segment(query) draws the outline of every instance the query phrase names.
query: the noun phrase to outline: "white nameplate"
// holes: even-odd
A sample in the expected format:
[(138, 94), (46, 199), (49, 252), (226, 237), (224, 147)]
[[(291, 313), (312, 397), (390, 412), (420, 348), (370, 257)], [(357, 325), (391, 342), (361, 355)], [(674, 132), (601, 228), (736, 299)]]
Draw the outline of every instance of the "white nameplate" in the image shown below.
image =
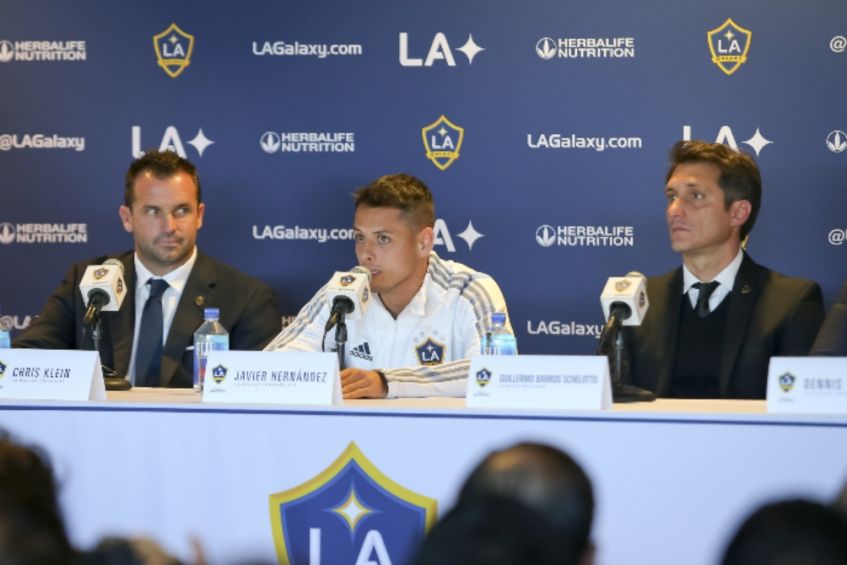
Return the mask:
[(341, 392), (337, 353), (287, 352), (213, 351), (209, 354), (203, 391), (203, 402), (328, 405), (341, 404)]
[(767, 409), (769, 413), (796, 413), (847, 414), (847, 357), (774, 357), (770, 359), (767, 390)]
[(67, 350), (11, 349), (0, 349), (0, 398), (11, 399), (42, 400), (107, 400), (99, 355), (96, 351)]
[(557, 356), (539, 355), (497, 356), (474, 356), (471, 361), (466, 397), (466, 406), (481, 408), (556, 409), (574, 409), (601, 410), (610, 408), (612, 403), (608, 359), (604, 356)]

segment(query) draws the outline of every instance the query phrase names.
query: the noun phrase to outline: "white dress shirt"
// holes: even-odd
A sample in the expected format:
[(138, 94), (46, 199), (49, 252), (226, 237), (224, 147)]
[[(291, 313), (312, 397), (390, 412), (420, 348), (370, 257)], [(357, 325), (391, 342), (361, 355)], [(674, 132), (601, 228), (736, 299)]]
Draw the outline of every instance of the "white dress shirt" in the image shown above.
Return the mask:
[(135, 302), (135, 318), (132, 351), (128, 370), (127, 379), (135, 385), (135, 359), (142, 314), (144, 306), (150, 294), (150, 286), (146, 283), (151, 279), (161, 278), (169, 284), (162, 297), (163, 319), (163, 347), (166, 342), (168, 334), (174, 318), (178, 303), (197, 258), (197, 247), (195, 246), (191, 256), (184, 264), (163, 276), (159, 277), (149, 271), (135, 253), (134, 260), (136, 275)]
[[(713, 280), (720, 283), (710, 296), (709, 301), (710, 311), (714, 311), (729, 294), (732, 291), (736, 277), (743, 259), (743, 250), (739, 249), (738, 253), (731, 263), (720, 272)], [(693, 287), (694, 284), (702, 282), (705, 283), (713, 281), (701, 281), (683, 264), (683, 293), (688, 295), (692, 308), (696, 307), (697, 300), (699, 295), (699, 290)]]

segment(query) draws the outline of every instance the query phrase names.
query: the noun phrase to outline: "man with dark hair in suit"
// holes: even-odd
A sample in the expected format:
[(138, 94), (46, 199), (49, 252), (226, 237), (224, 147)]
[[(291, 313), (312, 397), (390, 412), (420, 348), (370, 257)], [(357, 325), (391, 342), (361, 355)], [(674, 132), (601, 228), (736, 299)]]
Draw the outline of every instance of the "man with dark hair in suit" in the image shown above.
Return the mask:
[(682, 267), (661, 276), (648, 278), (647, 289), (650, 305), (642, 326), (626, 328), (629, 351), (629, 382), (652, 391), (662, 397), (699, 398), (765, 398), (769, 359), (773, 356), (806, 356), (824, 317), (820, 287), (810, 280), (787, 277), (756, 264), (741, 247), (755, 223), (761, 201), (761, 177), (755, 161), (748, 155), (720, 144), (700, 141), (681, 141), (674, 145), (666, 181), (666, 217), (672, 249), (682, 255)]
[[(102, 312), (103, 337), (99, 347), (102, 362), (138, 386), (192, 387), (193, 383), (193, 333), (204, 320), (204, 307), (220, 308), (220, 321), (228, 331), (231, 349), (260, 350), (281, 329), (281, 319), (275, 294), (268, 285), (211, 258), (197, 249), (196, 242), (197, 231), (202, 227), (205, 208), (196, 169), (191, 163), (172, 152), (151, 150), (132, 163), (126, 175), (124, 203), (118, 210), (123, 226), (133, 237), (135, 250), (114, 256), (123, 264), (128, 293), (119, 312)], [(109, 257), (98, 257), (72, 265), (64, 280), (49, 298), (40, 315), (14, 343), (15, 347), (59, 349), (93, 349), (92, 338), (83, 321), (86, 308), (78, 287), (87, 266), (103, 263)]]

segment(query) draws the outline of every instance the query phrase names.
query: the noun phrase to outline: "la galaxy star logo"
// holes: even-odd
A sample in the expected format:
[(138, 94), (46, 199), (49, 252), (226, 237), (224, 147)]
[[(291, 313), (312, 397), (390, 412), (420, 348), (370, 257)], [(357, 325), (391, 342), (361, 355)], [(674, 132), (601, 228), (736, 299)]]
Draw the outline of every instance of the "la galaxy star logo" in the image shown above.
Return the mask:
[(216, 384), (220, 385), (225, 379), (227, 374), (228, 370), (225, 366), (219, 364), (212, 369), (212, 378)]
[(727, 75), (731, 75), (743, 64), (747, 61), (747, 56), (751, 42), (752, 32), (737, 25), (732, 19), (728, 18), (723, 24), (707, 33), (708, 44), (711, 54), (711, 60), (716, 65)]
[(443, 363), (446, 346), (433, 340), (430, 336), (426, 340), (426, 341), (416, 346), (416, 354), (420, 365), (429, 366), (439, 365)]
[(172, 78), (179, 76), (190, 63), (190, 59), (193, 52), (194, 42), (194, 36), (187, 33), (180, 28), (173, 22), (168, 28), (153, 37), (154, 47), (159, 66)]
[(385, 475), (351, 442), (345, 450), (327, 469), (302, 485), (270, 496), (270, 514), (275, 546), (280, 563), (302, 564), (323, 563), (406, 563), (411, 561), (420, 542), (436, 521), (437, 501), (408, 490)]
[(93, 274), (95, 280), (99, 280), (106, 276), (108, 273), (108, 269), (104, 268), (99, 268), (101, 269), (96, 269)]
[(484, 368), (476, 373), (476, 382), (481, 388), (486, 386), (490, 382), (492, 375), (490, 371)]
[(784, 393), (788, 393), (793, 389), (796, 379), (792, 374), (787, 372), (779, 377), (778, 382), (780, 387)]
[(454, 124), (442, 114), (436, 121), (422, 129), (422, 136), (427, 158), (433, 162), (440, 170), (444, 171), (459, 157), (464, 135), (464, 128)]

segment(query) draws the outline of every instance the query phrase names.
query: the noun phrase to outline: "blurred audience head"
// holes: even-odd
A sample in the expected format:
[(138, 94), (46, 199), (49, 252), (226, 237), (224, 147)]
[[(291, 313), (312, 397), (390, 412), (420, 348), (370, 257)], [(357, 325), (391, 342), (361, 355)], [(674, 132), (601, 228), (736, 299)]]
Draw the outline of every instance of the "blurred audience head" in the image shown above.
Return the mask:
[(4, 431), (0, 431), (0, 565), (67, 563), (73, 558), (73, 551), (67, 536), (58, 501), (56, 481), (48, 457), (38, 448), (17, 443)]
[(480, 496), (495, 495), (515, 498), (539, 513), (551, 524), (555, 535), (569, 539), (574, 554), (568, 556), (565, 562), (576, 563), (592, 562), (593, 558), (593, 546), (589, 540), (594, 514), (594, 498), (590, 478), (573, 458), (559, 449), (541, 443), (520, 443), (511, 447), (491, 453), (472, 471), (459, 495), (459, 505)]
[(492, 452), (475, 467), (462, 487), (456, 506), (435, 527), (425, 542), (420, 555), (419, 565), (439, 563), (452, 564), (467, 563), (497, 565), (501, 563), (547, 563), (585, 565), (593, 562), (594, 550), (590, 535), (594, 512), (594, 499), (590, 480), (580, 466), (567, 454), (551, 446), (537, 443), (520, 443), (505, 449)]
[(562, 565), (561, 554), (570, 550), (567, 546), (568, 540), (556, 536), (552, 526), (540, 513), (515, 499), (499, 496), (482, 496), (474, 500), (458, 504), (436, 524), (425, 540), (416, 560), (416, 565), (512, 565), (516, 564), (539, 565)]
[(729, 543), (723, 558), (723, 565), (847, 565), (847, 518), (833, 507), (806, 500), (794, 499), (767, 504), (748, 517)]

